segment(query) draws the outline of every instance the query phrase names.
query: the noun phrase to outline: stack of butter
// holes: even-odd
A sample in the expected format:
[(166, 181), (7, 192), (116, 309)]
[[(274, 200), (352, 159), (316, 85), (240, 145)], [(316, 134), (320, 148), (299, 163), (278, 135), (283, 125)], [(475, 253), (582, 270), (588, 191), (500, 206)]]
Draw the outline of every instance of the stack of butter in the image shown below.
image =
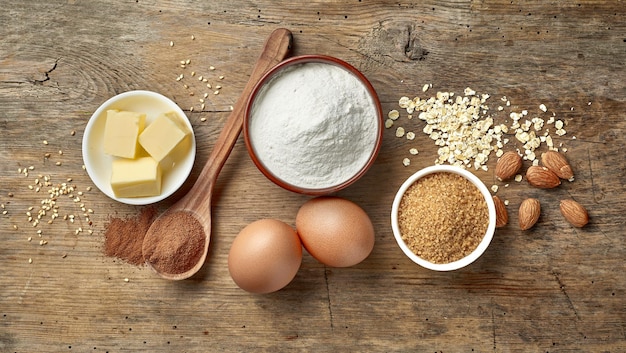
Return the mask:
[(144, 197), (161, 195), (162, 175), (175, 166), (177, 161), (182, 158), (191, 146), (191, 131), (175, 112), (164, 113), (157, 117), (153, 122), (146, 126), (146, 113), (114, 110), (108, 110), (104, 134), (104, 152), (117, 158), (112, 161), (111, 186), (116, 197)]

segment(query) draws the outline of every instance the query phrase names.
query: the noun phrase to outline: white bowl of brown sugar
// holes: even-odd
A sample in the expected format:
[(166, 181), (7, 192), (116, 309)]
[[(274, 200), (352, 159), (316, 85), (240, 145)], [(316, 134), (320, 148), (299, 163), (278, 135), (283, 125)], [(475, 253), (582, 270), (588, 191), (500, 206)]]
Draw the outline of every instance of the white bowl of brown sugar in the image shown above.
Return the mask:
[(410, 176), (402, 185), (396, 195), (392, 206), (391, 221), (394, 235), (401, 250), (414, 262), (423, 267), (437, 271), (450, 271), (462, 268), (477, 260), (485, 251), (493, 238), (496, 220), (495, 207), (491, 194), (485, 184), (471, 172), (460, 167), (445, 165), (438, 165), (425, 168)]

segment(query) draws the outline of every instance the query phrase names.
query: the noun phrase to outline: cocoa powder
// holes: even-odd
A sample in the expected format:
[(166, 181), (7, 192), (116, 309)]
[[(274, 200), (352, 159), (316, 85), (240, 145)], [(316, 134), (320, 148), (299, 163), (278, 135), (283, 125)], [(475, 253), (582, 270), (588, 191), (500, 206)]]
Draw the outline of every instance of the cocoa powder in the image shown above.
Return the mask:
[(138, 215), (124, 219), (114, 217), (110, 218), (106, 227), (104, 243), (104, 252), (106, 256), (118, 258), (134, 265), (140, 265), (144, 264), (142, 252), (142, 246), (145, 235), (156, 215), (156, 208), (152, 207), (144, 207)]
[(144, 243), (143, 252), (144, 259), (156, 270), (161, 273), (174, 274), (180, 274), (186, 272), (195, 266), (200, 260), (204, 250), (205, 242), (205, 235), (203, 225), (193, 216), (189, 212), (178, 211), (165, 214), (157, 219), (153, 224), (151, 230), (146, 234)]

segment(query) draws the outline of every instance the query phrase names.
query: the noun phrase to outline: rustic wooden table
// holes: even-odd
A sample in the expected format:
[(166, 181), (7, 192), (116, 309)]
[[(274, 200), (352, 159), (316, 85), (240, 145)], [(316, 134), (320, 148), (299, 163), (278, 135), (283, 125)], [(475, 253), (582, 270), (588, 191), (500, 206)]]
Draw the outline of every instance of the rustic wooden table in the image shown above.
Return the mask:
[[(626, 74), (626, 8), (621, 1), (356, 1), (310, 1), (303, 5), (288, 1), (60, 1), (30, 2), (3, 0), (0, 15), (0, 201), (3, 210), (0, 219), (0, 352), (244, 351), (525, 352), (626, 352), (626, 294), (624, 222)], [(490, 155), (489, 171), (474, 171), (488, 186), (499, 185), (498, 196), (509, 201), (510, 225), (498, 230), (488, 251), (474, 264), (452, 273), (436, 273), (416, 266), (401, 253), (391, 233), (390, 210), (394, 193), (406, 177), (436, 160), (438, 147), (421, 131), (425, 123), (402, 115), (393, 128), (387, 130), (377, 163), (359, 182), (338, 194), (363, 206), (376, 226), (376, 246), (367, 260), (352, 268), (327, 268), (306, 254), (298, 275), (287, 288), (270, 295), (252, 295), (237, 288), (226, 271), (229, 246), (241, 228), (259, 218), (276, 218), (293, 225), (296, 211), (309, 197), (284, 191), (264, 178), (249, 159), (241, 136), (217, 183), (210, 256), (200, 273), (186, 281), (164, 281), (146, 269), (103, 254), (104, 231), (111, 217), (134, 216), (143, 208), (115, 203), (97, 190), (82, 167), (81, 142), (85, 125), (93, 111), (110, 96), (133, 89), (155, 90), (175, 100), (186, 112), (196, 132), (198, 151), (192, 179), (197, 176), (234, 102), (242, 90), (266, 35), (280, 26), (294, 33), (294, 54), (326, 54), (342, 58), (362, 71), (377, 90), (385, 113), (398, 107), (399, 97), (429, 97), (439, 90), (462, 94), (466, 86), (488, 95), (494, 118), (510, 125), (509, 112), (527, 110), (529, 115), (565, 121), (567, 134), (560, 137), (552, 133), (556, 146), (565, 147), (577, 178), (553, 190), (537, 190), (524, 181), (506, 186), (493, 177), (496, 155)], [(50, 212), (32, 227), (49, 187), (35, 185), (46, 179), (76, 187), (71, 196), (59, 198), (59, 218), (49, 225)], [(574, 198), (589, 209), (591, 220), (586, 228), (574, 228), (562, 219), (557, 205), (562, 198)], [(544, 206), (538, 225), (522, 233), (517, 226), (517, 207), (526, 196), (539, 198)], [(207, 89), (199, 74), (214, 82), (222, 74), (220, 95), (209, 94), (203, 110), (199, 99)], [(417, 133), (414, 141), (395, 137), (396, 125)], [(520, 148), (514, 136), (505, 149)], [(407, 153), (412, 146), (420, 150), (417, 156)], [(63, 215), (76, 215), (75, 221), (63, 220)], [(191, 60), (187, 68), (180, 68), (180, 61)], [(423, 84), (433, 84), (427, 92), (422, 92)], [(157, 205), (163, 210), (173, 199)], [(90, 214), (91, 226), (81, 214)]]

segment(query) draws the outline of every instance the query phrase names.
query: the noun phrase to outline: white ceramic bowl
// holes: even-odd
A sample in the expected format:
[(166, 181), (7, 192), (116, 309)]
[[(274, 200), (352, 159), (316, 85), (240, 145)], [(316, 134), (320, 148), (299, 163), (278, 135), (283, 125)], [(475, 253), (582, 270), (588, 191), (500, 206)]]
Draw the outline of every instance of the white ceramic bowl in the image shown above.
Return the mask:
[[(83, 160), (88, 174), (97, 187), (110, 198), (123, 203), (135, 205), (147, 205), (163, 200), (178, 190), (190, 174), (195, 160), (196, 144), (192, 126), (182, 109), (174, 102), (161, 94), (149, 91), (137, 90), (123, 93), (110, 98), (99, 107), (92, 115), (87, 125), (83, 136), (82, 147)], [(116, 197), (110, 185), (111, 169), (112, 162), (115, 157), (105, 154), (103, 148), (104, 129), (106, 120), (106, 112), (111, 109), (133, 111), (146, 113), (146, 124), (150, 123), (163, 113), (174, 111), (180, 116), (191, 131), (191, 147), (187, 155), (172, 169), (164, 173), (162, 181), (162, 192), (159, 196), (128, 198), (120, 198)]]
[[(400, 187), (393, 201), (391, 216), (391, 223), (394, 236), (399, 246), (406, 256), (410, 258), (415, 263), (425, 268), (437, 271), (450, 271), (462, 268), (470, 264), (479, 258), (485, 251), (489, 245), (494, 235), (496, 219), (495, 206), (490, 192), (485, 184), (471, 172), (459, 167), (444, 165), (438, 165), (425, 168), (417, 172), (408, 178)], [(402, 238), (398, 223), (398, 212), (401, 200), (407, 189), (419, 179), (429, 174), (437, 173), (439, 172), (447, 172), (457, 174), (462, 176), (468, 180), (478, 188), (485, 199), (488, 208), (489, 220), (488, 226), (485, 235), (475, 250), (465, 257), (453, 262), (442, 264), (433, 263), (418, 256), (408, 247)]]

